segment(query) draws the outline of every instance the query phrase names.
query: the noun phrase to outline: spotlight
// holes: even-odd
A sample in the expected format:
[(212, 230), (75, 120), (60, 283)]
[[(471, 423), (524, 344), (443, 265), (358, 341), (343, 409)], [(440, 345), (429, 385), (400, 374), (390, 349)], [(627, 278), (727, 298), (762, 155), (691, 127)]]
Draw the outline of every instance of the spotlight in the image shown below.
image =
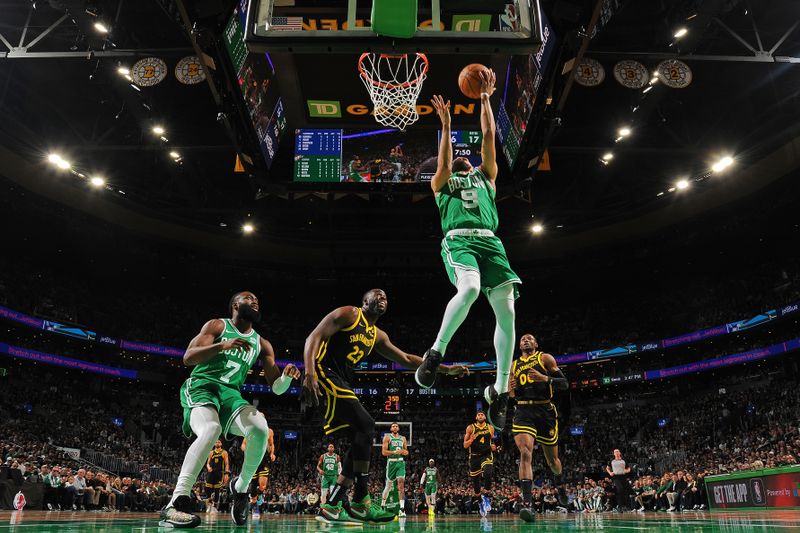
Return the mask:
[(102, 23), (102, 22), (99, 21), (94, 24), (94, 28), (100, 33), (105, 34), (109, 33), (109, 28)]
[(70, 168), (71, 164), (67, 161), (62, 159), (62, 160), (56, 162), (56, 165), (61, 169), (66, 170)]
[(176, 160), (180, 159), (180, 157), (181, 157), (179, 153), (175, 151), (170, 151), (172, 152), (169, 152), (170, 157)]
[(609, 161), (613, 159), (614, 158), (614, 154), (612, 152), (608, 152), (603, 155), (602, 158), (605, 161)]
[(251, 224), (249, 223), (245, 223), (242, 227), (242, 229), (243, 233), (247, 234), (251, 234), (255, 231), (255, 227)]
[(674, 187), (670, 187), (668, 190), (668, 192), (673, 192), (677, 189)]
[(649, 84), (652, 85), (653, 85), (658, 82), (659, 79), (658, 76), (654, 76), (650, 79)]
[(92, 177), (90, 180), (91, 185), (98, 188), (104, 186), (106, 182), (104, 178), (95, 176), (97, 177)]
[(158, 125), (157, 125), (152, 128), (152, 132), (155, 134), (160, 136), (164, 134), (165, 132), (165, 130), (162, 126)]
[(689, 186), (689, 182), (685, 179), (681, 179), (683, 180), (679, 180), (676, 184), (677, 189), (682, 190), (686, 190)]
[(129, 68), (128, 68), (124, 66), (119, 66), (117, 70), (118, 73), (124, 76), (128, 76), (130, 73)]
[(54, 153), (50, 153), (47, 158), (50, 163), (57, 164), (64, 159), (58, 154)]
[(620, 138), (624, 138), (630, 135), (632, 130), (628, 127), (623, 127), (618, 130), (618, 134)]
[(674, 38), (679, 39), (683, 37), (688, 33), (688, 29), (684, 27), (680, 27), (674, 34)]
[(731, 156), (724, 156), (716, 162), (711, 167), (713, 172), (718, 173), (723, 171), (732, 165), (735, 162)]
[(542, 225), (537, 223), (532, 225), (531, 228), (532, 233), (536, 234), (540, 234), (543, 230), (543, 226)]
[(657, 195), (657, 197), (663, 196), (664, 194), (663, 190), (661, 193), (660, 191)]
[(653, 87), (654, 86), (650, 85), (643, 90), (643, 94), (645, 94), (649, 92), (649, 91), (653, 89)]

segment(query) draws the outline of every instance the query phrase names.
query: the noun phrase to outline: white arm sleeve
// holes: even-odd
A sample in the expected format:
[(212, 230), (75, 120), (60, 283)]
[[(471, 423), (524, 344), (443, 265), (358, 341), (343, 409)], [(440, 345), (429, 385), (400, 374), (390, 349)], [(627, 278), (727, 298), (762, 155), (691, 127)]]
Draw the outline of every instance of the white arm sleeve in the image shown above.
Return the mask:
[(277, 395), (281, 395), (287, 391), (291, 385), (292, 379), (291, 377), (285, 374), (281, 374), (272, 384), (272, 389), (273, 393)]

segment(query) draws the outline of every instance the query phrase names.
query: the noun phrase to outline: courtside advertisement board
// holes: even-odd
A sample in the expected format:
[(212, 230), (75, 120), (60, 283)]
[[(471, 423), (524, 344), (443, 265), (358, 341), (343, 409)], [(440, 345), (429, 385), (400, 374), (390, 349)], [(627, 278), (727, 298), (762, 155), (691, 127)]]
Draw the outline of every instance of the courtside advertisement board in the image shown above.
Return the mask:
[(762, 509), (769, 508), (792, 509), (800, 509), (800, 465), (795, 466), (758, 470), (706, 477), (705, 481), (711, 509)]

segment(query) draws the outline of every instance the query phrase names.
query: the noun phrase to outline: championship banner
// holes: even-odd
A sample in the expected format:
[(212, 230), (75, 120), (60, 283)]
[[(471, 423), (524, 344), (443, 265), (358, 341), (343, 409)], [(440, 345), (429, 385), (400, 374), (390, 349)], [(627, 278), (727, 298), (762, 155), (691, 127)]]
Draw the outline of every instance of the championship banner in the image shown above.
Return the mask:
[(709, 501), (710, 509), (741, 510), (774, 509), (800, 509), (800, 464), (791, 466), (757, 470), (705, 477), (705, 482)]

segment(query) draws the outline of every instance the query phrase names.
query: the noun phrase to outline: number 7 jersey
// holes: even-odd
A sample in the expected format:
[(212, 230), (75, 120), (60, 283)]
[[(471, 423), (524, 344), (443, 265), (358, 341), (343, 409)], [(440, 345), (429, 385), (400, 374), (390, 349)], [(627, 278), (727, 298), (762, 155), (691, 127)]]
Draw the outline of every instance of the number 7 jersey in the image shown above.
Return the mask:
[(445, 234), (449, 231), (455, 229), (485, 229), (493, 232), (497, 230), (499, 220), (495, 200), (496, 193), (494, 187), (479, 168), (474, 168), (470, 173), (461, 172), (452, 174), (445, 185), (436, 196), (436, 202), (440, 212), (442, 229)]
[(250, 369), (258, 358), (261, 349), (260, 342), (260, 337), (253, 328), (247, 333), (241, 333), (229, 319), (221, 319), (225, 325), (224, 330), (214, 341), (215, 343), (239, 338), (247, 343), (248, 347), (236, 347), (219, 353), (208, 362), (195, 366), (191, 374), (192, 378), (202, 378), (235, 388), (238, 390), (244, 382)]

